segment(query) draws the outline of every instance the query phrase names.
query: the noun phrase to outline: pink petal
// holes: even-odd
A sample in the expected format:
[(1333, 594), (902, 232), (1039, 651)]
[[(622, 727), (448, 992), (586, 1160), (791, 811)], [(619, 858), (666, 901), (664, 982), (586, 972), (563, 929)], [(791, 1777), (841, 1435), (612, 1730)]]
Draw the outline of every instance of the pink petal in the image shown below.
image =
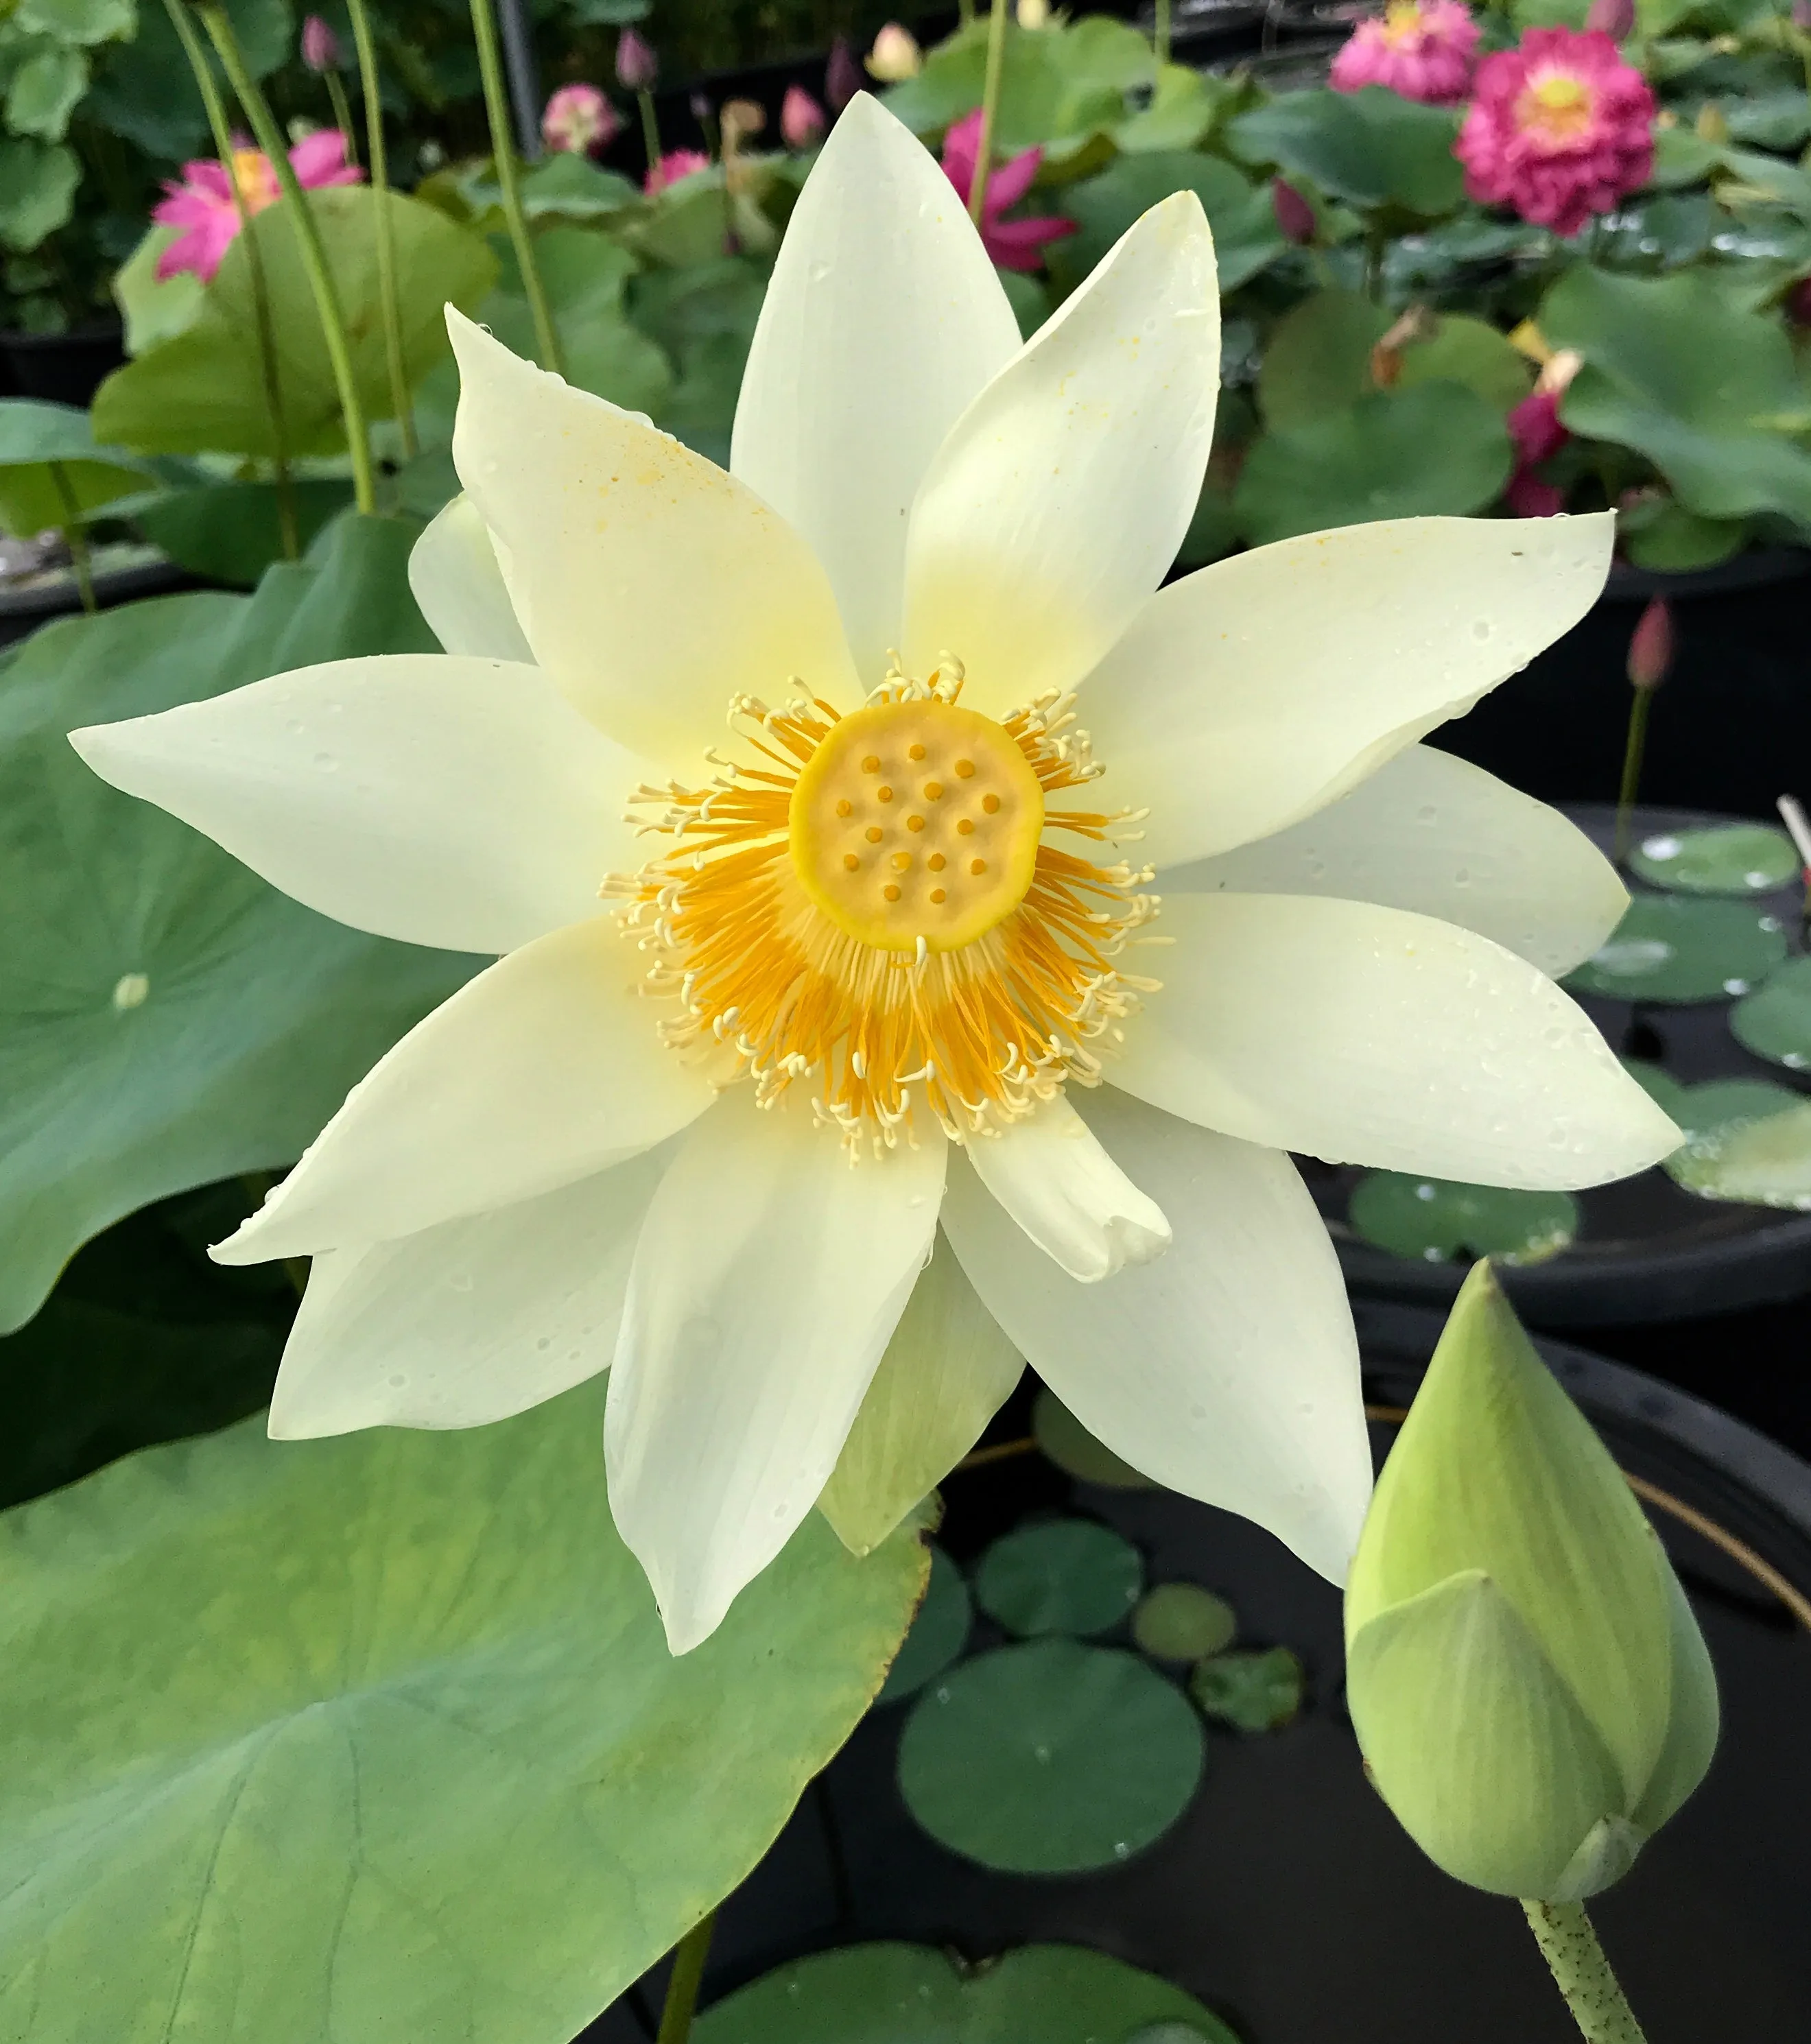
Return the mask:
[(995, 168), (990, 177), (986, 203), (989, 212), (1004, 211), (1023, 199), (1032, 187), (1041, 163), (1041, 149), (1033, 147)]
[(332, 182), (344, 182), (341, 174), (346, 167), (345, 136), (337, 129), (323, 129), (306, 137), (290, 151), (290, 161), (304, 188), (311, 188)]

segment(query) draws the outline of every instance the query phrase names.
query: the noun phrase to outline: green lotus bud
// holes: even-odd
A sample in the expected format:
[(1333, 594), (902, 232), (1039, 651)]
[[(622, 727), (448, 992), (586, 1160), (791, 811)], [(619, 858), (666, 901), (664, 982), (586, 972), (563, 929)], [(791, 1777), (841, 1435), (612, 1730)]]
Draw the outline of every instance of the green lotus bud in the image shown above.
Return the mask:
[(1716, 1682), (1701, 1636), (1660, 1543), (1609, 1454), (1537, 1356), (1485, 1262), (1470, 1274), (1378, 1484), (1351, 1570), (1345, 1604), (1350, 1710), (1374, 1783), (1405, 1828), (1433, 1861), (1458, 1880), (1498, 1893), (1554, 1903), (1577, 1901), (1621, 1878), (1647, 1838), (1680, 1807), (1706, 1771), (1718, 1730)]

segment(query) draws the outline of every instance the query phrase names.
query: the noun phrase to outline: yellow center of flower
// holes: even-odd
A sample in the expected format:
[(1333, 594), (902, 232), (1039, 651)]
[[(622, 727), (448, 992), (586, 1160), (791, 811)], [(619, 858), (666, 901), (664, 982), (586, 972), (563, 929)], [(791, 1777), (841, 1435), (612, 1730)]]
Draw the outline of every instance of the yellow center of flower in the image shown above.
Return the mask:
[(1414, 0), (1392, 0), (1386, 10), (1382, 33), (1385, 40), (1392, 44), (1398, 44), (1418, 32), (1422, 25), (1421, 10)]
[(846, 716), (819, 698), (796, 698), (779, 709), (740, 696), (730, 706), (756, 761), (709, 755), (721, 770), (707, 788), (640, 788), (634, 800), (656, 810), (645, 828), (672, 843), (635, 874), (609, 877), (603, 891), (628, 898), (623, 920), (649, 959), (644, 990), (677, 1006), (659, 1024), (667, 1043), (723, 1080), (749, 1076), (763, 1105), (802, 1093), (820, 1118), (840, 1128), (852, 1153), (913, 1140), (913, 1116), (922, 1112), (958, 1139), (1018, 1120), (1071, 1081), (1097, 1083), (1102, 1064), (1095, 1046), (1158, 982), (1124, 972), (1114, 960), (1157, 907), (1140, 889), (1152, 875), (1123, 863), (1099, 866), (1049, 841), (1054, 832), (1098, 841), (1131, 835), (1136, 813), (1053, 808), (1051, 798), (1100, 773), (1065, 698), (1052, 694), (997, 720), (959, 706), (961, 667), (948, 659), (925, 682), (893, 672), (864, 705)]
[(231, 176), (248, 213), (257, 213), (275, 202), (280, 195), (280, 187), (273, 169), (262, 152), (254, 149), (235, 150), (231, 162)]
[(1031, 885), (1044, 819), (1044, 789), (1025, 752), (999, 723), (949, 701), (930, 696), (872, 705), (837, 720), (800, 772), (790, 799), (789, 843), (793, 865), (811, 901), (849, 936), (880, 950), (917, 951), (921, 937), (932, 952), (959, 951), (992, 928), (1017, 907)]
[(1589, 131), (1593, 117), (1593, 98), (1587, 83), (1571, 73), (1547, 72), (1519, 95), (1516, 107), (1517, 125), (1551, 145), (1567, 144), (1577, 140)]

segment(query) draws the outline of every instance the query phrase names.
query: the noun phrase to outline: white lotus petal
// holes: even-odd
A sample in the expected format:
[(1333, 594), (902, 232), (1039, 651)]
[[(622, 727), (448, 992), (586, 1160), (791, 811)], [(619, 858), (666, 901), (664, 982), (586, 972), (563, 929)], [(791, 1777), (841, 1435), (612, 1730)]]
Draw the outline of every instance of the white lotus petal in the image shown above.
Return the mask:
[(1368, 1500), (1371, 1479), (1356, 1346), (1336, 1258), (1313, 1202), (1286, 1156), (1189, 1127), (1104, 1087), (1078, 1102), (1094, 1132), (1128, 1175), (1159, 1200), (1175, 1231), (1174, 1249), (1155, 1262), (1085, 1286), (1055, 1271), (962, 1163), (952, 1163), (943, 1223), (971, 1280), (1009, 1337), (1062, 1401), (1105, 1445), (1156, 1481), (1258, 1522), (1325, 1577), (1342, 1581)]
[(471, 981), (402, 1039), (366, 1077), (262, 1208), (212, 1253), (217, 1261), (239, 1264), (390, 1240), (566, 1185), (646, 1150), (694, 1120), (714, 1097), (706, 1081), (657, 1040), (656, 1005), (639, 995), (640, 958), (611, 923), (590, 923), (559, 931), (505, 958)]
[(1578, 1188), (1621, 1178), (1649, 1166), (1678, 1146), (1680, 1132), (1620, 1066), (1582, 1009), (1537, 970), (1486, 939), (1428, 916), (1340, 899), (1224, 894), (1167, 897), (1159, 926), (1173, 946), (1148, 953), (1163, 984), (1129, 1027), (1113, 1082), (1186, 1119), (1251, 1140), (1326, 1158), (1484, 1184), (1536, 1189)]
[(807, 540), (827, 570), (863, 685), (878, 683), (901, 636), (906, 513), (932, 457), (959, 413), (1020, 347), (1019, 329), (998, 279), (953, 186), (925, 147), (873, 98), (862, 93), (841, 113), (788, 221), (743, 378), (732, 440), (732, 470)]
[(995, 715), (1047, 690), (1074, 686), (1117, 640), (1170, 567), (1197, 503), (1211, 441), (1219, 363), (1218, 303), (1211, 236), (1197, 197), (1181, 191), (1154, 207), (1131, 228), (1089, 279), (972, 403), (935, 456), (912, 510), (906, 546), (905, 652), (908, 670), (925, 675), (947, 651), (965, 663), (967, 703)]
[(449, 1221), (393, 1242), (331, 1251), (317, 1257), (285, 1350), (271, 1407), (268, 1431), (274, 1439), (315, 1438), (379, 1425), (440, 1429), (483, 1425), (526, 1409), (608, 1368), (615, 1346), (636, 1235), (668, 1157), (664, 1146), (557, 1190), (494, 1211)]
[(966, 1153), (978, 1177), (1026, 1234), (1071, 1277), (1086, 1284), (1109, 1278), (1126, 1266), (1148, 1262), (1163, 1254), (1171, 1241), (1171, 1228), (1161, 1209), (1121, 1171), (1064, 1094), (1059, 1094), (1030, 1118), (968, 1144)]
[(1622, 917), (1628, 897), (1610, 862), (1569, 819), (1467, 762), (1423, 744), (1408, 747), (1336, 801), (1283, 832), (1221, 855), (1164, 870), (1156, 883), (1162, 895), (1215, 892), (1334, 896), (1426, 913), (1486, 936), (1556, 978), (1590, 958)]
[(1594, 604), (1608, 573), (1614, 532), (1613, 513), (1535, 520), (1410, 519), (1363, 524), (1291, 539), (1219, 561), (1160, 591), (1089, 680), (1079, 709), (1117, 801), (1151, 806), (1138, 854), (1160, 868), (1220, 852), (1282, 829), (1336, 799), (1396, 751), (1467, 708), (1571, 628)]
[(336, 662), (291, 671), (164, 713), (71, 732), (74, 747), (102, 778), (183, 818), (295, 900), (351, 926), (412, 943), (464, 951), (502, 952), (598, 912), (598, 882), (608, 870), (636, 866), (643, 857), (621, 806), (648, 770), (586, 721), (536, 668), (486, 659), (417, 654)]
[(850, 1165), (835, 1134), (802, 1109), (763, 1112), (740, 1087), (689, 1132), (652, 1202), (637, 1246), (606, 1408), (606, 1450), (613, 1517), (652, 1584), (674, 1653), (686, 1652), (714, 1630), (738, 1592), (776, 1555), (821, 1493), (932, 1242), (947, 1147), (933, 1124), (919, 1147)]
[(449, 305), (446, 315), (462, 378), (452, 451), (462, 482), (492, 533), (516, 615), (538, 661), (586, 717), (630, 748), (695, 778), (704, 748), (722, 741), (730, 698), (744, 691), (778, 702), (802, 690), (848, 706), (859, 695), (829, 583), (806, 544), (744, 485), (648, 423), (524, 362)]
[(424, 617), (448, 653), (533, 664), (533, 656), (514, 613), (488, 532), (472, 500), (462, 494), (448, 503), (429, 524), (411, 551), (409, 563), (409, 586)]

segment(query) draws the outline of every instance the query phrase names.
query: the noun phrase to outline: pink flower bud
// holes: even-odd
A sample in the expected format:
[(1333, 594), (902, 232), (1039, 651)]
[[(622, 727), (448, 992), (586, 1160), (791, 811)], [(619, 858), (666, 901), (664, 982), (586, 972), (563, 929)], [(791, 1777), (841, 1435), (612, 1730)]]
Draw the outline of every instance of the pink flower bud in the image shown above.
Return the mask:
[(1790, 13), (1792, 24), (1801, 32), (1811, 32), (1811, 0), (1794, 0)]
[(821, 136), (826, 122), (824, 110), (808, 92), (795, 84), (788, 87), (782, 102), (780, 120), (781, 135), (788, 148), (802, 151), (812, 147)]
[(1628, 651), (1627, 674), (1632, 686), (1640, 690), (1651, 690), (1660, 686), (1671, 667), (1675, 651), (1674, 630), (1669, 607), (1664, 597), (1655, 597), (1648, 604), (1632, 636)]
[(1784, 309), (1788, 320), (1792, 325), (1801, 329), (1811, 328), (1811, 278), (1801, 279), (1788, 290), (1783, 302)]
[(848, 38), (840, 36), (834, 40), (826, 67), (825, 94), (831, 110), (838, 114), (863, 87), (862, 73)]
[(655, 50), (631, 27), (625, 27), (620, 32), (616, 55), (616, 76), (623, 90), (637, 93), (652, 90), (659, 76), (659, 60)]
[(1300, 247), (1313, 243), (1317, 230), (1315, 215), (1308, 202), (1297, 189), (1281, 176), (1274, 177), (1271, 192), (1277, 226), (1287, 240)]
[(1601, 32), (1619, 44), (1627, 40), (1634, 29), (1636, 17), (1635, 0), (1591, 0), (1586, 21), (1586, 30)]
[(340, 53), (336, 36), (325, 21), (317, 14), (306, 17), (301, 32), (301, 55), (307, 69), (317, 75), (340, 69)]
[(581, 82), (560, 87), (549, 98), (544, 112), (541, 126), (543, 141), (552, 151), (579, 155), (595, 155), (606, 147), (620, 126), (615, 110), (598, 87)]

